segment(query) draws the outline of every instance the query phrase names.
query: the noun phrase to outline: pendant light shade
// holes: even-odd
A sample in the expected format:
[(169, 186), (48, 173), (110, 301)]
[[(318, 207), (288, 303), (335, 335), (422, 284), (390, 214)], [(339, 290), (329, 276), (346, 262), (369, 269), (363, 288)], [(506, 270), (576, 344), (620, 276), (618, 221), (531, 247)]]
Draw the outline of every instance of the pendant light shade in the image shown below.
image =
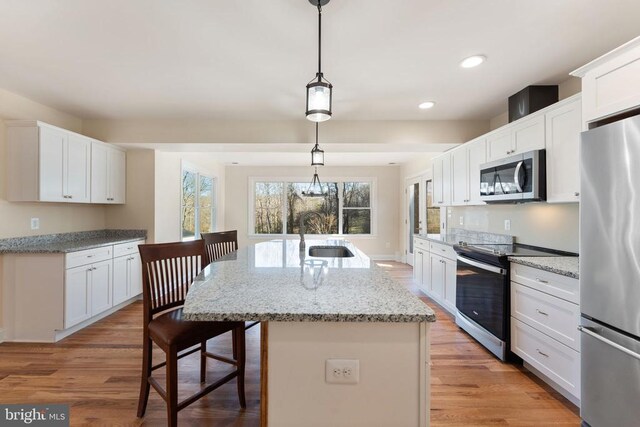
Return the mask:
[(324, 165), (324, 151), (320, 149), (318, 142), (318, 123), (316, 123), (316, 140), (315, 145), (311, 151), (311, 165), (314, 166), (320, 166)]
[(306, 87), (306, 108), (305, 113), (308, 120), (315, 122), (322, 122), (330, 119), (332, 114), (332, 84), (324, 78), (321, 68), (321, 30), (322, 6), (327, 4), (330, 0), (309, 0), (311, 4), (317, 7), (318, 11), (318, 71), (314, 79), (309, 82)]

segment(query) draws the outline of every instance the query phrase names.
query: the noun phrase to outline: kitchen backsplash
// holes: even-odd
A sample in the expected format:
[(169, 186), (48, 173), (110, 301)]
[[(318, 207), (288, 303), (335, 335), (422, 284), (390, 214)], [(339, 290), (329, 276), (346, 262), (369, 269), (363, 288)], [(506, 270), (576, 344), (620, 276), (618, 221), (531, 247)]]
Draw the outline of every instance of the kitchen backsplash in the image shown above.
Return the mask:
[[(578, 252), (579, 248), (578, 232), (579, 210), (579, 203), (563, 204), (531, 203), (513, 204), (457, 207), (447, 207), (447, 229), (466, 229), (493, 233), (514, 235), (517, 243), (521, 243), (574, 252)], [(510, 230), (505, 230), (505, 220), (510, 221)]]

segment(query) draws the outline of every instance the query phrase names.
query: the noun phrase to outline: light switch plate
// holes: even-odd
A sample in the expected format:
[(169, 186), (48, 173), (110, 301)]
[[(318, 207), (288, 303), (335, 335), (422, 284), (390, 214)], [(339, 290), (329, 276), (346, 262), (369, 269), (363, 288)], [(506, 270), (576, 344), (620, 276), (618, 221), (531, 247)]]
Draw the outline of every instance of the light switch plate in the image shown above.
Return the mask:
[(505, 219), (507, 220), (504, 220), (504, 227), (505, 231), (509, 231), (511, 228), (511, 221), (509, 219)]
[(327, 359), (325, 363), (325, 382), (332, 384), (357, 384), (359, 381), (359, 359)]
[(32, 231), (33, 230), (35, 230), (39, 229), (40, 224), (39, 222), (39, 218), (31, 218), (30, 222)]

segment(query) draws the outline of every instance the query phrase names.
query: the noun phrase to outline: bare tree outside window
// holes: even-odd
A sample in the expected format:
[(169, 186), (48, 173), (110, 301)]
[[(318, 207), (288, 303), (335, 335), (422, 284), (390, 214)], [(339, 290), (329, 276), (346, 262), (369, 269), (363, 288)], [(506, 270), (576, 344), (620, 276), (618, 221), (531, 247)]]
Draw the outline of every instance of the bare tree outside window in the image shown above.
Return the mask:
[(182, 174), (181, 227), (181, 236), (182, 240), (192, 240), (198, 238), (202, 232), (213, 232), (214, 214), (214, 180), (211, 176), (202, 175), (197, 172), (191, 170), (183, 169)]
[(283, 203), (284, 183), (278, 182), (255, 182), (254, 217), (254, 226), (256, 234), (281, 234), (283, 231), (282, 217)]
[(182, 177), (182, 240), (195, 238), (196, 208), (196, 173), (187, 170), (183, 170)]
[(371, 218), (370, 183), (364, 182), (345, 182), (343, 185), (343, 225), (342, 230), (343, 234), (371, 234)]
[(300, 196), (308, 187), (310, 183), (287, 183), (287, 234), (294, 234), (299, 233), (299, 225), (300, 217), (304, 212), (305, 216), (305, 234), (338, 234), (338, 217), (339, 204), (338, 183), (322, 183), (322, 189), (326, 196), (310, 198)]

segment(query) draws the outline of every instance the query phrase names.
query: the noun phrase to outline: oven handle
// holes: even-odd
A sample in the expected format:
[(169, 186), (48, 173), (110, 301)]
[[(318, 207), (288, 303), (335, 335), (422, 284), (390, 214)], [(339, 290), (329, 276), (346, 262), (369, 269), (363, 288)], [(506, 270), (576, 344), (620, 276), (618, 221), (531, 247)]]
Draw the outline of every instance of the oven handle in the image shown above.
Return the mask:
[(507, 270), (505, 269), (493, 266), (483, 263), (458, 255), (457, 257), (458, 261), (460, 261), (475, 267), (485, 270), (503, 275), (507, 275)]

